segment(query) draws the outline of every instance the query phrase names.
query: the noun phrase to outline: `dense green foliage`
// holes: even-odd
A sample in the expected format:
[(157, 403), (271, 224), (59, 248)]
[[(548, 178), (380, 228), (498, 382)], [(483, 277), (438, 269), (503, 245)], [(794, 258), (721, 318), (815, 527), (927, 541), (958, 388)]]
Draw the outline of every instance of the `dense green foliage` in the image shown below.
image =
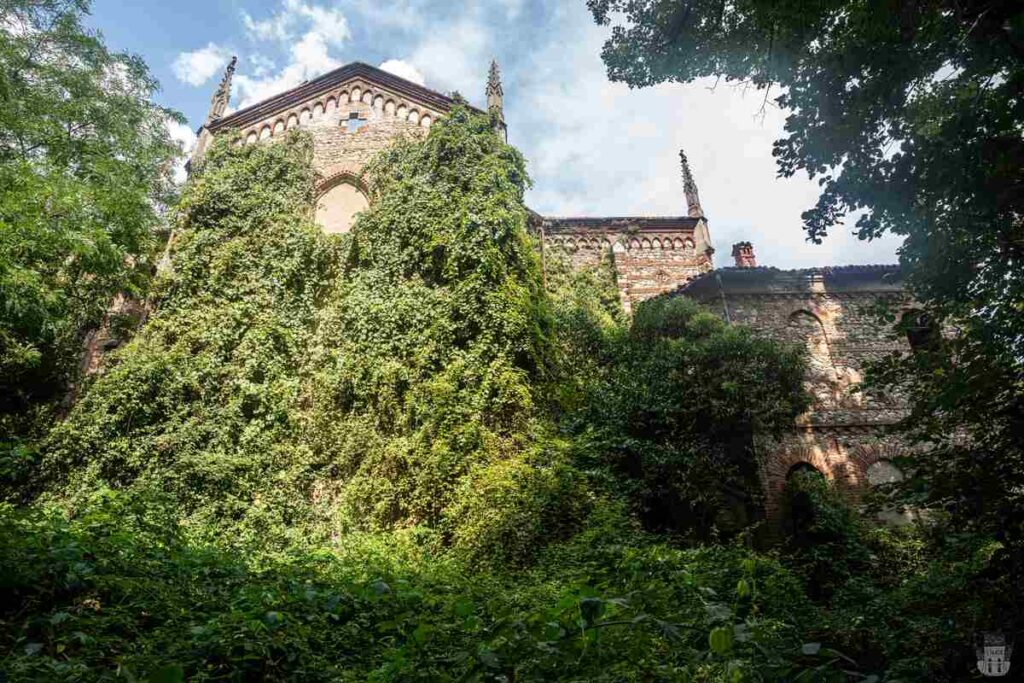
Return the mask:
[(6, 457), (6, 439), (26, 428), (27, 413), (59, 400), (76, 374), (83, 336), (97, 324), (116, 293), (140, 294), (153, 267), (154, 231), (160, 226), (159, 210), (169, 190), (169, 165), (178, 151), (169, 139), (165, 120), (174, 115), (150, 103), (157, 85), (139, 58), (109, 52), (97, 35), (84, 30), (79, 21), (86, 4), (71, 0), (13, 0), (0, 6), (0, 448)]
[(938, 544), (918, 531), (877, 528), (848, 508), (822, 480), (795, 478), (788, 493), (804, 510), (784, 556), (750, 549), (761, 505), (752, 435), (785, 429), (807, 405), (800, 353), (756, 337), (681, 299), (656, 300), (625, 316), (610, 267), (573, 271), (557, 253), (541, 254), (528, 232), (523, 196), (528, 181), (521, 155), (495, 135), (490, 118), (458, 105), (420, 140), (400, 140), (371, 164), (365, 179), (373, 201), (346, 236), (326, 235), (311, 221), (314, 181), (311, 140), (299, 132), (271, 144), (241, 145), (222, 135), (195, 168), (172, 218), (171, 267), (160, 272), (148, 294), (154, 312), (129, 342), (113, 353), (70, 411), (0, 476), (0, 673), (12, 680), (443, 680), (704, 681), (941, 679), (965, 670), (950, 648), (994, 606), (973, 596), (1000, 547), (967, 534)]
[[(798, 585), (776, 562), (737, 548), (671, 549), (633, 522), (674, 532), (693, 532), (685, 514), (651, 517), (652, 500), (708, 510), (700, 531), (706, 536), (723, 502), (693, 501), (686, 473), (701, 472), (707, 486), (726, 455), (751, 469), (752, 455), (694, 418), (701, 405), (731, 426), (782, 425), (804, 405), (799, 357), (730, 327), (682, 301), (652, 307), (629, 325), (604, 272), (571, 273), (553, 257), (547, 293), (521, 201), (527, 180), (521, 157), (494, 135), (491, 120), (459, 106), (421, 141), (400, 141), (372, 165), (366, 178), (374, 201), (346, 237), (324, 235), (310, 219), (313, 183), (310, 140), (299, 133), (275, 144), (236, 146), (228, 137), (216, 141), (191, 179), (176, 211), (172, 262), (151, 291), (155, 312), (41, 444), (42, 460), (30, 474), (36, 488), (6, 481), (7, 498), (37, 498), (28, 509), (4, 509), (3, 618), (4, 670), (20, 676), (69, 677), (142, 676), (398, 679), (437, 676), (600, 679), (646, 676), (716, 678), (831, 664), (825, 653), (801, 654), (799, 627), (810, 606), (792, 601)], [(770, 403), (763, 387), (744, 388), (726, 379), (753, 370), (775, 376), (786, 399)], [(632, 375), (664, 378), (656, 395), (623, 382)], [(654, 402), (679, 392), (688, 395), (660, 410)]]
[(735, 3), (667, 0), (588, 0), (598, 23), (616, 23), (602, 53), (611, 78), (636, 86), (709, 77), (746, 81), (767, 91), (778, 85), (777, 104), (788, 112), (785, 136), (774, 144), (781, 176), (804, 171), (821, 183), (820, 199), (803, 217), (809, 240), (818, 241), (853, 212), (862, 240), (888, 233), (904, 237), (899, 254), (909, 290), (923, 313), (895, 323), (900, 333), (934, 325), (933, 341), (912, 354), (896, 354), (873, 367), (868, 377), (870, 387), (910, 398), (910, 412), (903, 426), (917, 453), (902, 491), (903, 502), (931, 510), (930, 521), (952, 535), (977, 535), (977, 543), (999, 542), (990, 574), (1002, 579), (977, 590), (1011, 591), (1005, 607), (994, 611), (990, 628), (1024, 630), (1024, 474), (1024, 196), (1024, 96), (1024, 6), (1012, 0), (931, 0), (923, 2), (747, 0)]
[(186, 543), (176, 531), (175, 514), (170, 507), (103, 492), (90, 501), (89, 512), (69, 522), (57, 516), (0, 509), (0, 540), (9, 551), (0, 560), (6, 605), (19, 605), (24, 612), (3, 614), (0, 666), (14, 679), (243, 680), (580, 680), (783, 680), (798, 671), (833, 670), (834, 653), (811, 646), (806, 653), (791, 620), (803, 618), (811, 611), (794, 579), (776, 562), (737, 548), (672, 549), (654, 542), (612, 514), (594, 522), (591, 531), (572, 541), (549, 548), (535, 569), (521, 574), (472, 574), (446, 558), (425, 555), (400, 537), (352, 538), (336, 551), (255, 563)]
[[(802, 386), (804, 363), (799, 353), (755, 336), (748, 329), (731, 326), (686, 298), (654, 300), (640, 306), (629, 326), (611, 328), (601, 344), (586, 337), (573, 365), (586, 367), (583, 399), (562, 421), (575, 434), (575, 442), (589, 468), (605, 467), (611, 479), (636, 502), (636, 510), (649, 529), (708, 540), (715, 531), (733, 533), (755, 521), (760, 508), (758, 475), (753, 447), (753, 433), (769, 434), (787, 427), (808, 405)], [(764, 379), (758, 382), (745, 381), (752, 376)]]

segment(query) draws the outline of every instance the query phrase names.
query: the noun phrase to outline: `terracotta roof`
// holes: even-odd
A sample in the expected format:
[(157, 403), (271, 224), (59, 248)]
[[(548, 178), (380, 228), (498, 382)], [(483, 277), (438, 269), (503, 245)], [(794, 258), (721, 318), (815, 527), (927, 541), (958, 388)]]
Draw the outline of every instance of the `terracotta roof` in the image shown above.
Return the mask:
[(398, 76), (361, 62), (352, 62), (269, 98), (237, 111), (214, 122), (210, 127), (213, 131), (228, 127), (241, 127), (266, 118), (276, 113), (301, 103), (354, 78), (362, 78), (443, 112), (447, 110), (456, 103), (452, 98)]

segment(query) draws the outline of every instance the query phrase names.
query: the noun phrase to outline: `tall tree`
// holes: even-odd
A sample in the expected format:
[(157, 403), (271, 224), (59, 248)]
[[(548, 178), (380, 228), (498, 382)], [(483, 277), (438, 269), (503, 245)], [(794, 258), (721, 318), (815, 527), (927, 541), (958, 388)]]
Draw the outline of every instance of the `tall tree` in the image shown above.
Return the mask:
[(84, 28), (82, 22), (90, 4), (85, 0), (8, 0), (0, 5), (0, 437), (12, 430), (15, 417), (39, 402), (59, 395), (75, 371), (83, 334), (98, 321), (116, 292), (138, 293), (152, 270), (155, 231), (161, 223), (160, 210), (170, 190), (171, 163), (179, 151), (170, 139), (166, 122), (181, 117), (151, 103), (157, 84), (139, 57), (109, 52), (100, 35)]
[(774, 144), (782, 177), (805, 171), (822, 186), (817, 204), (802, 215), (809, 241), (818, 242), (851, 212), (862, 211), (855, 225), (862, 240), (890, 233), (905, 237), (900, 254), (912, 292), (926, 311), (902, 326), (920, 341), (922, 323), (943, 327), (946, 339), (918, 345), (918, 352), (892, 359), (876, 377), (908, 389), (914, 405), (908, 426), (931, 450), (917, 459), (928, 504), (948, 511), (953, 526), (983, 531), (1004, 542), (1011, 577), (1023, 575), (1016, 565), (1024, 530), (1024, 338), (1024, 5), (1014, 0), (736, 0), (588, 0), (589, 7), (599, 24), (616, 23), (602, 55), (612, 79), (639, 86), (709, 77), (752, 83), (788, 112), (785, 136)]

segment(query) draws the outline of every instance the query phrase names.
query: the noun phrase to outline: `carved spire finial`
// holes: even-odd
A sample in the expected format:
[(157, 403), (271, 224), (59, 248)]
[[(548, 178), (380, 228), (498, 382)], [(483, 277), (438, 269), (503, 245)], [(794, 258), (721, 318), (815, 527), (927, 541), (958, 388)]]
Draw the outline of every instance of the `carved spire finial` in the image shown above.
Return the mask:
[(237, 60), (237, 56), (233, 56), (225, 71), (224, 75), (217, 90), (214, 94), (211, 100), (211, 105), (207, 119), (208, 124), (222, 117), (228, 105), (230, 97), (231, 81), (234, 73)]
[(487, 106), (489, 112), (496, 113), (499, 119), (503, 121), (503, 91), (500, 78), (500, 73), (498, 65), (495, 59), (492, 58), (486, 90)]
[(692, 175), (685, 152), (681, 149), (679, 153), (681, 166), (684, 193), (687, 201), (688, 216), (692, 218), (702, 218), (704, 215), (700, 202), (697, 187)]

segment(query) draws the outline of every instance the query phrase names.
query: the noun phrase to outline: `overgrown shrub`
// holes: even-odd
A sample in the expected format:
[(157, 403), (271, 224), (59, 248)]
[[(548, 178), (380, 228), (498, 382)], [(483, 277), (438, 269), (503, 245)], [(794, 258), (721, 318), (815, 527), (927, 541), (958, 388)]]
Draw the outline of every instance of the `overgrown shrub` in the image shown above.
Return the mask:
[(665, 547), (632, 527), (615, 507), (606, 507), (584, 536), (551, 547), (534, 570), (519, 574), (496, 572), (467, 576), (459, 566), (401, 544), (400, 535), (351, 538), (341, 554), (299, 554), (258, 561), (187, 542), (176, 523), (172, 500), (99, 491), (89, 499), (88, 511), (70, 521), (54, 510), (0, 508), (0, 670), (12, 680), (298, 680), (385, 681), (428, 680), (616, 681), (627, 680), (784, 680), (800, 672), (835, 672), (828, 649), (805, 648), (795, 625), (812, 613), (793, 577), (774, 561), (731, 546), (684, 550)]
[(580, 468), (605, 470), (615, 488), (629, 496), (649, 529), (706, 540), (719, 530), (733, 533), (757, 520), (759, 486), (752, 437), (755, 431), (770, 433), (787, 428), (808, 403), (803, 386), (803, 357), (798, 351), (758, 337), (746, 329), (725, 324), (721, 319), (686, 298), (660, 298), (640, 304), (630, 325), (616, 325), (593, 306), (559, 317), (562, 346), (570, 349), (569, 358), (581, 370), (568, 385), (573, 390), (564, 396), (562, 425), (572, 431)]

